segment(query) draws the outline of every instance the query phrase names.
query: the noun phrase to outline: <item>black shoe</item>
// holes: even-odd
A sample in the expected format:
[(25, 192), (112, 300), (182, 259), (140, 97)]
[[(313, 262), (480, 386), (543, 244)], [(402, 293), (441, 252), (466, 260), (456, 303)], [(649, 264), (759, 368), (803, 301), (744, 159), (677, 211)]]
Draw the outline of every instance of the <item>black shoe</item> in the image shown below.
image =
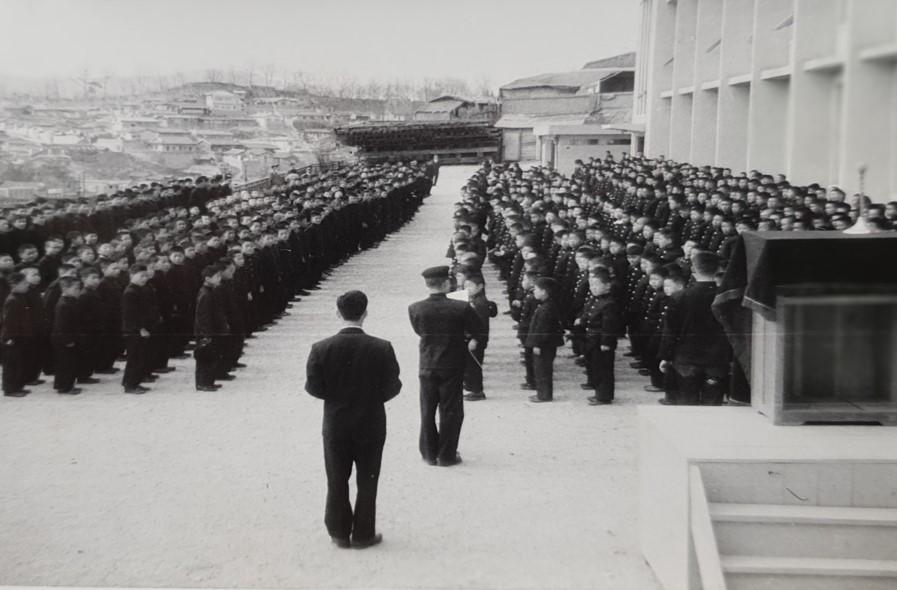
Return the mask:
[(236, 369), (240, 369), (245, 368), (248, 366), (245, 364), (240, 362), (236, 362), (238, 363), (235, 363), (233, 368)]
[(353, 540), (351, 546), (356, 549), (364, 549), (381, 543), (383, 539), (382, 534), (378, 533), (369, 539), (363, 540)]
[(143, 394), (150, 390), (148, 388), (141, 386), (130, 388), (125, 388), (123, 393), (134, 394)]
[(536, 388), (534, 384), (527, 383), (523, 383), (520, 385), (520, 389), (525, 390), (536, 390)]
[(662, 405), (672, 406), (677, 405), (674, 400), (669, 399), (665, 397), (660, 399), (659, 398), (658, 403)]
[(431, 466), (436, 466), (438, 463), (436, 459), (423, 457), (422, 460)]
[(331, 542), (340, 548), (344, 549), (348, 549), (352, 546), (349, 538), (335, 537), (331, 537)]
[(31, 386), (37, 386), (46, 383), (46, 381), (42, 379), (36, 379), (34, 380), (26, 383), (26, 385)]
[(74, 387), (66, 390), (57, 390), (57, 393), (67, 395), (77, 395), (81, 393), (82, 389)]
[(646, 365), (642, 362), (640, 361), (630, 362), (629, 365), (630, 367), (636, 369), (641, 369), (646, 367)]
[(598, 400), (597, 396), (591, 396), (587, 398), (587, 401), (591, 403), (591, 402), (596, 401)]
[(464, 400), (469, 401), (478, 401), (485, 400), (486, 396), (482, 393), (469, 393), (464, 395)]
[(100, 369), (94, 370), (95, 375), (96, 374), (107, 375), (115, 374), (119, 372), (119, 369), (115, 368), (108, 368), (106, 369)]
[(643, 387), (645, 391), (654, 393), (658, 392), (662, 392), (665, 390), (661, 387), (657, 387), (652, 385), (647, 385)]
[(197, 385), (195, 388), (196, 391), (212, 392), (217, 391), (217, 388), (213, 386)]
[(307, 296), (311, 294), (310, 292), (304, 289), (301, 290), (297, 292), (297, 296)]
[(235, 375), (229, 374), (223, 374), (225, 375), (217, 376), (215, 378), (216, 380), (227, 381), (232, 381), (236, 379)]
[(550, 399), (539, 398), (537, 395), (532, 395), (534, 396), (529, 396), (528, 400), (533, 403), (545, 403), (553, 401)]
[(156, 369), (152, 371), (153, 373), (162, 374), (173, 372), (176, 370), (174, 367), (164, 367)]
[(454, 458), (449, 460), (437, 459), (437, 465), (444, 467), (448, 467), (463, 463), (460, 454), (456, 453)]
[(580, 388), (584, 390), (594, 390), (595, 386), (589, 383), (582, 383), (584, 384), (580, 384)]
[(96, 384), (100, 383), (100, 380), (92, 377), (87, 377), (89, 378), (80, 378), (76, 381), (80, 384)]
[(5, 392), (3, 396), (11, 397), (15, 397), (19, 398), (27, 396), (31, 392), (27, 389), (20, 389), (12, 392)]
[(613, 400), (603, 400), (596, 398), (592, 399), (590, 399), (588, 403), (593, 406), (602, 405), (611, 405)]
[(222, 385), (220, 384), (213, 384), (212, 387), (213, 387), (217, 390), (222, 388)]
[(141, 382), (154, 382), (158, 380), (157, 376), (151, 374), (141, 379)]

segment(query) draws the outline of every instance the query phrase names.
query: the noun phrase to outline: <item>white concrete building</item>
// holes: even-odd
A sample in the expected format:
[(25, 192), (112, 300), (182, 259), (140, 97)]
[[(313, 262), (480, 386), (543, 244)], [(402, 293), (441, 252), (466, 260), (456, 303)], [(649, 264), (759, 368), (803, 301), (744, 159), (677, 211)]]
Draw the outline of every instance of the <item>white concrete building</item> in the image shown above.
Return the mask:
[(243, 110), (244, 106), (244, 102), (242, 98), (234, 93), (222, 90), (217, 90), (205, 94), (205, 106), (213, 111), (217, 111), (238, 112)]
[(897, 196), (897, 3), (893, 0), (642, 0), (643, 11), (631, 131), (645, 135), (633, 147), (651, 156), (663, 155), (698, 165), (718, 165), (738, 171), (755, 169), (770, 174), (783, 173), (796, 184), (837, 184), (851, 193), (858, 191), (858, 164), (867, 165), (865, 192), (876, 201), (886, 201)]

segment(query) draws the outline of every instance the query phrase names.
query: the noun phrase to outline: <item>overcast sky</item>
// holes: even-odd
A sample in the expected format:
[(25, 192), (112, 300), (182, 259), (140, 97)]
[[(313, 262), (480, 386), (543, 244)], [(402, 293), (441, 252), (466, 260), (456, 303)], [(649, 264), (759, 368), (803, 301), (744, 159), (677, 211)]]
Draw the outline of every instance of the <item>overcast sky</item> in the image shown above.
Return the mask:
[(316, 0), (0, 0), (0, 74), (41, 77), (71, 77), (88, 68), (91, 77), (110, 75), (169, 74), (218, 68), (275, 65), (282, 71), (303, 70), (313, 75), (350, 76), (360, 80), (459, 77), (474, 82), (487, 79), (495, 86), (519, 77), (545, 72), (578, 69), (586, 62), (636, 48), (640, 1), (631, 0)]

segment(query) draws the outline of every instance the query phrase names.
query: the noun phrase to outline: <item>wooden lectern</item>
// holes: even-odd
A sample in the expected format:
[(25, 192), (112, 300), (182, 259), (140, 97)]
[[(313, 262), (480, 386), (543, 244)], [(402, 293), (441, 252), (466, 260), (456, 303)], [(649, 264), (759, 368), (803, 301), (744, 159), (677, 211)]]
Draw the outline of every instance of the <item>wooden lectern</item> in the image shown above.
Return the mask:
[[(777, 424), (848, 423), (897, 424), (897, 263), (897, 235), (889, 233), (855, 236), (831, 232), (747, 232), (742, 235), (727, 276), (729, 295), (738, 292), (743, 313), (750, 313), (750, 322), (742, 322), (744, 333), (733, 333), (738, 322), (730, 322), (726, 327), (740, 360), (750, 359), (745, 369), (750, 385), (751, 405)], [(738, 345), (744, 349), (739, 357)]]

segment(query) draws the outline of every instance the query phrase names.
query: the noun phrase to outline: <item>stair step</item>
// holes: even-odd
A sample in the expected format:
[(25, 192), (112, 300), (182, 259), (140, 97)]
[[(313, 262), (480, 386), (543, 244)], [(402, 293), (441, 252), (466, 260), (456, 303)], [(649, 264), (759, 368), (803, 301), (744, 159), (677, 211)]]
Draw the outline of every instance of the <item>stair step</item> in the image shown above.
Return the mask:
[(897, 526), (897, 509), (889, 508), (843, 507), (759, 504), (722, 503), (709, 503), (709, 511), (713, 522), (783, 523), (788, 524), (848, 525), (860, 526)]
[(811, 576), (831, 576), (893, 578), (897, 579), (897, 561), (885, 560), (809, 558), (764, 557), (737, 555), (720, 555), (723, 571), (728, 574)]

